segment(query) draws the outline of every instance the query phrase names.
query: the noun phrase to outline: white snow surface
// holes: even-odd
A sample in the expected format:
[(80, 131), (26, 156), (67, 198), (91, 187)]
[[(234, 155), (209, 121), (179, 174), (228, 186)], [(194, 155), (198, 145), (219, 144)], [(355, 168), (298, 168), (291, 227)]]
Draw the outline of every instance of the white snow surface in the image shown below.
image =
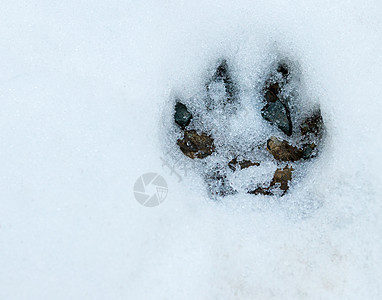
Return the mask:
[[(231, 1), (164, 1), (17, 0), (1, 2), (0, 36), (0, 299), (361, 299), (382, 299), (382, 194), (381, 190), (382, 74), (382, 3), (378, 1), (287, 0)], [(224, 56), (232, 59), (244, 97), (259, 84), (259, 79), (277, 52), (299, 63), (307, 92), (318, 99), (327, 129), (324, 149), (301, 180), (282, 198), (238, 194), (215, 202), (208, 197), (203, 179), (190, 167), (186, 175), (181, 169), (182, 182), (161, 162), (169, 148), (179, 152), (176, 146), (168, 144), (171, 123), (172, 95), (178, 91), (190, 97), (199, 91), (217, 59)], [(168, 196), (162, 204), (153, 208), (143, 207), (134, 198), (133, 187), (138, 176), (154, 171), (164, 177), (168, 185)], [(234, 125), (236, 136), (250, 134), (244, 119)]]

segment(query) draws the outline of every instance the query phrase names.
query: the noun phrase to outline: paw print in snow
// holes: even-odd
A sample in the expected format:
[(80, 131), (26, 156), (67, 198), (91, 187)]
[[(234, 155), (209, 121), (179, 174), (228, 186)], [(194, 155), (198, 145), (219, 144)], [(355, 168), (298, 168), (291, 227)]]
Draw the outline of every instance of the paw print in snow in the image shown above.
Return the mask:
[[(173, 102), (174, 108), (173, 113), (175, 130), (180, 137), (175, 144), (184, 155), (184, 159), (191, 159), (197, 161), (195, 167), (205, 180), (210, 195), (215, 198), (243, 192), (256, 195), (279, 196), (285, 195), (293, 183), (295, 172), (299, 178), (312, 163), (322, 147), (325, 129), (319, 106), (304, 98), (301, 88), (300, 73), (293, 63), (286, 60), (281, 60), (271, 64), (263, 77), (262, 82), (254, 92), (240, 89), (236, 75), (232, 71), (232, 65), (229, 60), (223, 59), (218, 62), (216, 69), (206, 80), (204, 91), (189, 99), (179, 97), (175, 97)], [(245, 97), (252, 100), (248, 104), (241, 100)], [(257, 128), (251, 128), (250, 123), (257, 124)], [(252, 105), (249, 109), (245, 105)]]

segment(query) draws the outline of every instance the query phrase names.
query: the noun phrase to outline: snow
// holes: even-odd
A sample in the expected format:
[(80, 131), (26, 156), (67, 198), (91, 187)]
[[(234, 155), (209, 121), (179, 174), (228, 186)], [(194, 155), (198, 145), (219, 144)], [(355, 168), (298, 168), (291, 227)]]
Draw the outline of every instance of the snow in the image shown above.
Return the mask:
[[(66, 1), (20, 0), (1, 3), (0, 34), (0, 150), (0, 299), (356, 299), (380, 299), (382, 276), (382, 250), (381, 133), (382, 104), (380, 97), (382, 70), (381, 3), (377, 1), (251, 1)], [(195, 163), (178, 163), (176, 167), (182, 181), (163, 164), (161, 158), (173, 163), (174, 151), (171, 114), (174, 94), (180, 93), (186, 97), (192, 97), (200, 93), (217, 60), (224, 56), (232, 60), (247, 110), (239, 112), (239, 118), (230, 125), (236, 139), (251, 133), (239, 119), (252, 118), (251, 128), (256, 129), (258, 120), (251, 114), (259, 108), (251, 105), (249, 94), (255, 92), (266, 69), (279, 54), (297, 62), (301, 70), (307, 96), (320, 104), (327, 129), (324, 150), (286, 197), (277, 199), (240, 193), (217, 202), (210, 199)], [(142, 206), (134, 199), (133, 186), (138, 177), (147, 172), (161, 173), (168, 185), (168, 196), (161, 205), (151, 208)]]

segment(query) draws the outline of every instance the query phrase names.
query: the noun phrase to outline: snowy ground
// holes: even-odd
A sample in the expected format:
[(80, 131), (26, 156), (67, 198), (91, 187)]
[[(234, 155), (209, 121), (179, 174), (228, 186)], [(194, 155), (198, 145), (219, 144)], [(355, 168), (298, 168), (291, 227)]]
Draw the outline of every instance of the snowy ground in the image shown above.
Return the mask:
[[(34, 1), (17, 0), (1, 2), (0, 40), (0, 299), (382, 299), (382, 260), (381, 123), (382, 105), (380, 88), (382, 84), (382, 4), (378, 1), (250, 1), (88, 1)], [(241, 194), (216, 202), (210, 200), (200, 177), (190, 170), (181, 182), (162, 164), (168, 123), (165, 119), (171, 94), (178, 88), (191, 95), (204, 79), (204, 75), (213, 61), (223, 55), (232, 56), (243, 75), (243, 85), (251, 86), (270, 50), (275, 48), (299, 61), (306, 83), (319, 100), (328, 130), (325, 149), (303, 182), (280, 201), (268, 201), (266, 197)], [(133, 186), (138, 176), (148, 172), (159, 172), (168, 183), (168, 196), (160, 206), (153, 208), (142, 207), (133, 197)]]

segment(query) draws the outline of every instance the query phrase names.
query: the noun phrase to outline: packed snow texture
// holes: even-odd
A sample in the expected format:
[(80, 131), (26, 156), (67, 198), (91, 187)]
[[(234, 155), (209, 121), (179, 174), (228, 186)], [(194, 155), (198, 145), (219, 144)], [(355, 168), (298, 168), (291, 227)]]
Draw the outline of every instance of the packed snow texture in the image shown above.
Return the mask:
[[(364, 299), (381, 299), (382, 259), (381, 125), (382, 105), (380, 88), (382, 84), (382, 5), (380, 1), (271, 1), (88, 1), (20, 1), (1, 2), (0, 35), (0, 95), (1, 99), (0, 118), (0, 299)], [(216, 202), (208, 198), (204, 182), (191, 163), (175, 165), (182, 181), (162, 162), (173, 162), (172, 157), (178, 149), (168, 141), (174, 92), (192, 97), (200, 90), (219, 57), (231, 57), (248, 108), (242, 119), (230, 124), (237, 140), (257, 129), (255, 114), (258, 108), (245, 97), (256, 90), (267, 66), (280, 54), (296, 62), (300, 69), (308, 98), (320, 105), (327, 130), (323, 150), (302, 179), (282, 198), (238, 194)], [(167, 198), (161, 205), (152, 208), (142, 207), (133, 197), (133, 187), (138, 176), (154, 171), (164, 176), (169, 188)]]

